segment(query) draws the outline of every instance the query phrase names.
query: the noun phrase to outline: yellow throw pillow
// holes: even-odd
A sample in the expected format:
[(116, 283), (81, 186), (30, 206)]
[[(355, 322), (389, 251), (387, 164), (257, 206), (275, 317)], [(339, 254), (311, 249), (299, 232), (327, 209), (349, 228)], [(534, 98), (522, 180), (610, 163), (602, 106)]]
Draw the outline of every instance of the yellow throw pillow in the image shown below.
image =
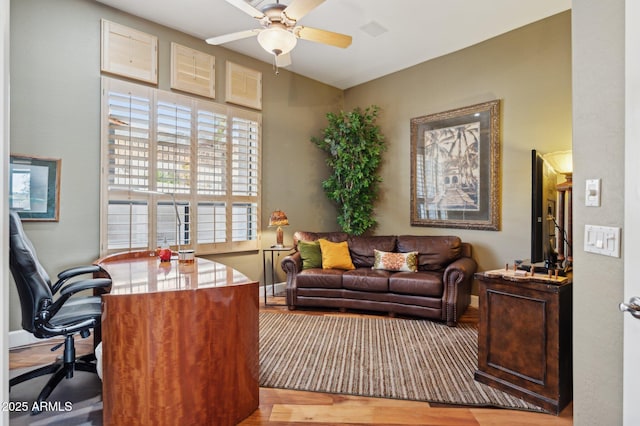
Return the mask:
[(323, 269), (335, 269), (350, 270), (355, 269), (350, 256), (347, 242), (334, 243), (325, 239), (319, 239), (322, 257), (322, 265)]

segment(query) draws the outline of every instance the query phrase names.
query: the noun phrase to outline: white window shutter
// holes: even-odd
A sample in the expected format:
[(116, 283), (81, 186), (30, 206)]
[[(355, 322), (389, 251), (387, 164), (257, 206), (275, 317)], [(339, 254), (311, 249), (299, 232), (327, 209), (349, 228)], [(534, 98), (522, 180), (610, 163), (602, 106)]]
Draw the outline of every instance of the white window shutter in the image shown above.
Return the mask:
[[(119, 80), (103, 77), (102, 116), (101, 246), (102, 254), (129, 249), (154, 249), (166, 239), (169, 244), (195, 249), (198, 254), (252, 250), (259, 249), (260, 221), (260, 146), (262, 118), (259, 113)], [(176, 206), (181, 220), (176, 220)]]
[(244, 67), (228, 61), (226, 63), (226, 101), (232, 103), (257, 109), (262, 109), (262, 76), (261, 72)]
[(171, 87), (174, 89), (203, 96), (210, 98), (215, 98), (215, 57), (193, 49), (171, 42)]
[(257, 121), (234, 116), (232, 120), (232, 184), (233, 195), (248, 196), (254, 196), (258, 194), (259, 180), (258, 172), (259, 168), (259, 148), (258, 144), (259, 130), (259, 124)]
[(198, 194), (203, 195), (223, 196), (227, 193), (228, 147), (228, 120), (225, 112), (217, 112), (213, 108), (209, 109), (200, 108), (198, 111), (197, 124), (198, 141), (197, 156), (198, 169), (197, 178), (197, 188)]
[(178, 194), (187, 194), (191, 192), (192, 117), (192, 109), (190, 103), (180, 102), (179, 98), (165, 92), (157, 92), (156, 119), (156, 190), (163, 192)]
[(102, 26), (101, 43), (101, 71), (123, 76), (142, 81), (157, 84), (158, 80), (158, 37), (112, 22), (103, 19), (101, 22)]

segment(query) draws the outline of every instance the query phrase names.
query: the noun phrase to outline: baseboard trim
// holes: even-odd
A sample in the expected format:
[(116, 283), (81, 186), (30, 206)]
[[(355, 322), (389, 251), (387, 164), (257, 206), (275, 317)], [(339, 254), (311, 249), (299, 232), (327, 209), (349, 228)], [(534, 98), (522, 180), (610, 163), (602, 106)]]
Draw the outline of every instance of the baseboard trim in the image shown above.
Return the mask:
[(24, 330), (18, 330), (14, 331), (9, 331), (9, 350), (14, 349), (23, 346), (31, 345), (35, 343), (40, 343), (47, 339), (40, 339), (35, 337), (30, 333)]
[(470, 306), (476, 308), (480, 307), (479, 306), (479, 297), (474, 295), (471, 295)]
[[(279, 292), (284, 292), (286, 288), (286, 282), (279, 282), (274, 284), (274, 289), (276, 294), (281, 293)], [(262, 299), (264, 296), (265, 287), (260, 285), (259, 290), (259, 295)], [(267, 284), (267, 296), (270, 296), (272, 293), (271, 284)]]

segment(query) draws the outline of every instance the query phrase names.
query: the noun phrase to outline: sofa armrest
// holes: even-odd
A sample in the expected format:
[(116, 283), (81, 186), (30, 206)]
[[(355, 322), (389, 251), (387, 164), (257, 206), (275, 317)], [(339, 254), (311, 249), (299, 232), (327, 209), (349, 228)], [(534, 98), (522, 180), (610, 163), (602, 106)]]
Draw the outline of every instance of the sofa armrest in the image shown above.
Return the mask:
[(302, 269), (302, 261), (300, 252), (296, 251), (295, 253), (285, 256), (281, 262), (281, 266), (286, 275), (286, 298), (288, 307), (290, 310), (295, 309), (295, 302), (297, 295), (297, 290), (296, 286), (297, 282), (297, 275)]
[(462, 257), (448, 265), (443, 276), (445, 290), (444, 299), (445, 319), (448, 325), (452, 326), (456, 325), (459, 318), (464, 312), (470, 303), (471, 287), (473, 281), (473, 277), (477, 269), (477, 263), (471, 257)]
[(291, 273), (296, 274), (302, 270), (302, 261), (300, 252), (296, 252), (286, 256), (282, 259), (281, 264), (282, 269), (287, 275)]
[(467, 278), (472, 278), (476, 271), (477, 267), (476, 261), (471, 258), (467, 257), (462, 257), (453, 262), (447, 266), (444, 272), (444, 279), (445, 283), (453, 283), (460, 282)]

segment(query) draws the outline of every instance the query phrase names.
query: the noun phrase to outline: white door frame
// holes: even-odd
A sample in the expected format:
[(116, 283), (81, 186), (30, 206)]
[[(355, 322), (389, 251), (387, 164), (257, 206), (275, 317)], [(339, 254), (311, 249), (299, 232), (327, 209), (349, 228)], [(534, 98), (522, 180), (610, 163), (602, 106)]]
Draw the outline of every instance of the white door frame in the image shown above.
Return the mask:
[[(640, 276), (636, 267), (640, 254), (640, 180), (640, 44), (636, 41), (640, 39), (640, 28), (637, 24), (640, 20), (640, 2), (633, 0), (626, 0), (625, 5), (625, 153), (625, 194), (624, 247), (623, 254), (626, 259), (624, 265), (624, 303), (628, 302), (631, 297), (640, 295)], [(623, 420), (625, 426), (640, 425), (640, 413), (637, 397), (638, 393), (637, 384), (640, 379), (640, 319), (636, 319), (628, 313), (624, 313), (623, 404)]]
[[(0, 131), (0, 186), (1, 190), (0, 201), (0, 306), (0, 402), (9, 401), (8, 383), (9, 379), (9, 361), (8, 342), (9, 320), (9, 290), (8, 257), (8, 184), (9, 149), (9, 110), (10, 106), (9, 95), (9, 40), (10, 0), (0, 0)], [(9, 426), (9, 413), (4, 410), (0, 410), (0, 426)]]

